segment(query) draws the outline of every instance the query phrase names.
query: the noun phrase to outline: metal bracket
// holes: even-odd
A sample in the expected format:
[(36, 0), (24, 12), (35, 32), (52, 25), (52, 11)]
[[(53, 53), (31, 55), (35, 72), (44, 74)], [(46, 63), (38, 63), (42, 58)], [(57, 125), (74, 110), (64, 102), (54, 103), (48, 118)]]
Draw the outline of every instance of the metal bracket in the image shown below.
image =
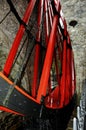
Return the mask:
[[(16, 87), (19, 87), (18, 86), (14, 87), (16, 86), (10, 81), (7, 77), (3, 76), (3, 74), (0, 74), (0, 106), (2, 106), (8, 108), (8, 109), (21, 114), (22, 115), (29, 116), (33, 117), (32, 116), (36, 117), (38, 116), (39, 118), (41, 108), (41, 104), (37, 103), (29, 94), (28, 97), (26, 95), (28, 94), (22, 90), (21, 91), (17, 90), (17, 88)], [(5, 79), (3, 78), (5, 77)]]

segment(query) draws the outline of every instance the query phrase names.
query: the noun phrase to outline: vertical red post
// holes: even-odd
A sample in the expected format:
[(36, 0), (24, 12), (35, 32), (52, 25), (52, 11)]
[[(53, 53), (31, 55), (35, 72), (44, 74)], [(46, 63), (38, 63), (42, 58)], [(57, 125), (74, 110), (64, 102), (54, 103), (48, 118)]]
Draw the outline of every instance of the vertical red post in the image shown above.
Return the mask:
[(57, 59), (58, 60), (56, 56), (56, 51), (54, 55), (55, 60), (55, 64), (56, 70), (57, 80), (59, 86), (60, 84), (60, 78), (58, 65)]
[(67, 64), (67, 39), (66, 41), (67, 34), (67, 30), (65, 20), (64, 21), (64, 35), (63, 48), (63, 53), (62, 66), (62, 74), (60, 88), (61, 99), (60, 102), (61, 106), (63, 106), (65, 101), (65, 94), (66, 82), (66, 78)]
[(65, 105), (67, 105), (68, 104), (70, 100), (72, 90), (71, 92), (72, 85), (72, 81), (71, 83), (72, 80), (71, 78), (72, 76), (72, 66), (71, 62), (72, 64), (71, 59), (71, 49), (72, 51), (70, 40), (68, 33), (67, 34), (67, 64), (66, 69), (67, 67), (66, 78), (66, 82), (65, 95)]
[(37, 83), (38, 81), (38, 73), (39, 65), (40, 51), (40, 45), (39, 45), (41, 41), (40, 42), (41, 36), (41, 32), (40, 28), (41, 30), (41, 25), (43, 14), (43, 6), (44, 2), (43, 4), (44, 0), (40, 0), (39, 5), (38, 9), (39, 7), (38, 12), (38, 20), (37, 18), (38, 29), (37, 33), (36, 42), (38, 42), (35, 47), (35, 53), (34, 66), (33, 80), (32, 87), (32, 96), (35, 97), (36, 97), (36, 93), (38, 85)]
[[(50, 23), (50, 28), (52, 28), (53, 17), (54, 15), (52, 10), (52, 6), (49, 4), (49, 0), (46, 1), (48, 1), (49, 11), (48, 11)], [(56, 56), (56, 50), (54, 50), (54, 52), (55, 64), (57, 75), (58, 84), (60, 81), (59, 72), (58, 68), (57, 61), (58, 60)], [(58, 44), (58, 38), (60, 37), (59, 32), (57, 29), (56, 39), (57, 47), (59, 43), (60, 44), (59, 42)], [(59, 11), (60, 10), (60, 6), (58, 6)], [(60, 3), (57, 4), (60, 5)], [(60, 51), (59, 49), (58, 51)]]
[(72, 97), (74, 95), (76, 87), (76, 78), (75, 71), (74, 60), (74, 56), (72, 51)]
[(47, 87), (49, 78), (50, 72), (52, 61), (54, 49), (56, 41), (56, 35), (58, 23), (58, 16), (54, 16), (52, 28), (50, 36), (48, 45), (46, 54), (43, 68), (41, 77), (40, 82), (40, 83), (37, 96), (37, 99), (40, 103), (41, 101), (42, 96), (46, 96), (47, 91)]

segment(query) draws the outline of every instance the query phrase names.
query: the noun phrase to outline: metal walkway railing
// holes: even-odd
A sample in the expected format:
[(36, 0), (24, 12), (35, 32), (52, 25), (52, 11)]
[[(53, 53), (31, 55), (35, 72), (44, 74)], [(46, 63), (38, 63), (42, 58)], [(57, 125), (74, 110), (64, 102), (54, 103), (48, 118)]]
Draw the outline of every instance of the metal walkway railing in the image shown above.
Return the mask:
[(80, 104), (77, 108), (77, 117), (74, 117), (73, 122), (73, 130), (86, 130), (86, 126), (85, 122), (86, 118), (86, 79), (85, 82), (83, 84), (83, 90), (81, 95)]

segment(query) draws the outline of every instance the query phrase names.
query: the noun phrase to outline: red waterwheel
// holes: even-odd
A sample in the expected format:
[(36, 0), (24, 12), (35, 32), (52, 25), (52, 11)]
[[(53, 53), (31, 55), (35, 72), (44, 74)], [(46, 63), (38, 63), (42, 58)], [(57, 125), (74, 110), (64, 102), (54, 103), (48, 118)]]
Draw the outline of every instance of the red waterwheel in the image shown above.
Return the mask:
[[(20, 24), (20, 26), (13, 43), (9, 53), (3, 70), (0, 74), (0, 89), (1, 95), (3, 94), (4, 95), (0, 97), (0, 109), (6, 111), (25, 116), (40, 118), (46, 118), (45, 124), (46, 128), (52, 128), (49, 125), (53, 123), (52, 122), (49, 124), (48, 119), (50, 115), (50, 117), (51, 121), (52, 120), (52, 116), (53, 114), (53, 118), (57, 112), (57, 110), (64, 109), (70, 103), (74, 95), (75, 91), (75, 78), (74, 59), (73, 54), (70, 37), (67, 28), (66, 22), (63, 16), (61, 8), (60, 1), (54, 0), (29, 0), (27, 8), (25, 13), (23, 19), (21, 19), (13, 4), (11, 0), (7, 0), (7, 1), (10, 6), (12, 12), (13, 12)], [(11, 74), (13, 70), (18, 59), (18, 58), (21, 59), (21, 64), (19, 65), (19, 69), (17, 73), (15, 78), (11, 81)], [(28, 81), (27, 82), (27, 89), (22, 85), (22, 81), (25, 76), (27, 76)], [(40, 126), (40, 130), (44, 126), (40, 125)], [(51, 129), (56, 129), (57, 125)], [(28, 66), (31, 61), (31, 67)], [(31, 75), (29, 72), (32, 68)], [(59, 122), (56, 118), (54, 122), (58, 121)], [(46, 122), (48, 122), (48, 123), (48, 127)]]

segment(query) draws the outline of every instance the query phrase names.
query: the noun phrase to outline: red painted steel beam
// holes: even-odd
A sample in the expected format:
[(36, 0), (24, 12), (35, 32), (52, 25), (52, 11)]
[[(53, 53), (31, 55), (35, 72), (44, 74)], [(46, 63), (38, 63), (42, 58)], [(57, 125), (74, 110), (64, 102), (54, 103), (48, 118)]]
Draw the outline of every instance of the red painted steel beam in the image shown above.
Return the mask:
[(16, 112), (8, 108), (1, 106), (0, 105), (0, 110), (3, 111), (10, 113), (17, 114), (15, 115), (25, 116), (23, 114)]
[[(67, 65), (67, 41), (65, 38), (63, 41), (63, 54), (62, 59), (63, 57), (62, 62), (62, 74), (60, 88), (60, 93), (61, 97), (60, 102), (61, 106), (63, 106), (65, 101), (65, 95), (66, 83), (66, 79)], [(67, 37), (67, 29), (66, 24), (64, 19), (64, 37)]]
[(70, 78), (67, 78), (70, 83), (69, 90), (69, 99), (70, 101), (73, 95), (72, 94), (72, 54), (73, 50), (72, 49), (70, 37), (68, 32), (68, 45), (69, 47), (68, 52), (69, 62), (68, 66), (69, 64), (69, 76), (68, 77)]
[(40, 83), (37, 96), (37, 101), (41, 102), (42, 96), (46, 97), (44, 96), (46, 96), (48, 83), (50, 72), (52, 62), (53, 54), (55, 46), (56, 40), (56, 35), (58, 23), (59, 19), (58, 21), (58, 17), (59, 16), (55, 15), (53, 21), (52, 29), (51, 32), (49, 41), (46, 54), (43, 68), (41, 77), (40, 82)]
[(72, 95), (71, 97), (72, 89), (72, 77), (71, 79), (72, 75), (72, 64), (71, 59), (72, 61), (71, 56), (71, 50), (72, 52), (71, 43), (70, 42), (68, 32), (67, 35), (67, 64), (66, 69), (67, 67), (66, 72), (66, 82), (65, 95), (65, 105), (67, 105), (71, 99)]
[(76, 88), (76, 76), (74, 63), (74, 56), (73, 51), (71, 55), (72, 55), (72, 97), (74, 95)]
[(56, 73), (58, 85), (60, 85), (60, 71), (59, 68), (60, 70), (58, 63), (59, 65), (58, 60), (60, 59), (57, 59), (56, 54), (56, 50), (54, 56), (55, 57), (55, 61)]
[[(51, 83), (51, 74), (50, 76), (49, 83), (48, 87), (49, 85), (48, 92), (49, 96), (47, 97), (46, 97), (45, 101), (45, 105), (50, 108), (57, 108), (58, 107), (57, 103), (59, 99), (58, 96), (59, 98), (58, 94), (59, 96), (59, 89), (58, 85), (55, 90), (54, 88), (53, 92), (52, 90), (51, 86), (52, 88)], [(48, 25), (47, 30), (48, 30), (50, 29), (48, 28), (52, 29), (53, 19), (54, 16), (51, 4), (50, 5), (49, 0), (47, 0), (45, 4), (45, 7), (47, 11), (48, 9), (47, 13), (48, 13), (46, 16), (46, 20), (48, 21), (46, 25), (47, 27)], [(58, 79), (58, 68), (56, 56), (56, 51), (54, 48), (54, 53), (53, 58), (55, 58), (55, 64), (57, 75), (57, 82), (59, 82)], [(57, 36), (56, 41), (58, 38), (58, 34), (56, 34)], [(50, 31), (48, 31), (46, 31), (48, 32)], [(49, 33), (45, 33), (47, 34)], [(57, 40), (56, 42), (58, 42)], [(49, 38), (49, 35), (48, 36)]]
[(45, 106), (51, 109), (55, 109), (60, 108), (59, 105), (59, 99), (60, 101), (59, 94), (59, 86), (58, 86), (52, 91), (51, 92), (47, 97), (46, 95), (45, 102)]
[(39, 71), (38, 73), (39, 69), (39, 65), (40, 53), (41, 53), (40, 50), (40, 46), (41, 42), (40, 44), (41, 40), (41, 35), (42, 31), (41, 33), (41, 27), (43, 14), (43, 10), (44, 0), (40, 0), (38, 10), (38, 17), (37, 24), (38, 28), (37, 26), (38, 29), (36, 39), (37, 45), (36, 43), (35, 50), (35, 55), (34, 64), (34, 68), (33, 72), (34, 70), (33, 77), (32, 90), (32, 96), (35, 97), (36, 97), (36, 93), (38, 86), (38, 80), (39, 76), (38, 78)]
[[(50, 28), (52, 28), (53, 16), (55, 15), (53, 13), (51, 3), (50, 5), (49, 0), (47, 0), (49, 8), (48, 10), (50, 10), (48, 12), (50, 24)], [(59, 84), (60, 82), (60, 80), (59, 73), (57, 60), (58, 60), (56, 56), (56, 48), (54, 51), (55, 64), (57, 75), (57, 80)], [(59, 30), (56, 37), (56, 42), (58, 47), (60, 43), (58, 43), (58, 38), (61, 38), (59, 32)], [(58, 51), (60, 51), (59, 49)], [(59, 52), (59, 54), (60, 54), (60, 53)]]
[[(25, 31), (25, 29), (24, 25), (20, 25), (19, 29), (16, 36), (11, 48), (10, 52), (9, 53), (8, 57), (4, 66), (3, 73), (7, 76), (9, 76), (13, 63), (17, 52), (19, 46), (22, 38)], [(23, 21), (27, 24), (29, 20), (32, 13), (32, 11), (34, 7), (36, 0), (30, 0), (30, 1), (27, 8), (23, 18)]]

